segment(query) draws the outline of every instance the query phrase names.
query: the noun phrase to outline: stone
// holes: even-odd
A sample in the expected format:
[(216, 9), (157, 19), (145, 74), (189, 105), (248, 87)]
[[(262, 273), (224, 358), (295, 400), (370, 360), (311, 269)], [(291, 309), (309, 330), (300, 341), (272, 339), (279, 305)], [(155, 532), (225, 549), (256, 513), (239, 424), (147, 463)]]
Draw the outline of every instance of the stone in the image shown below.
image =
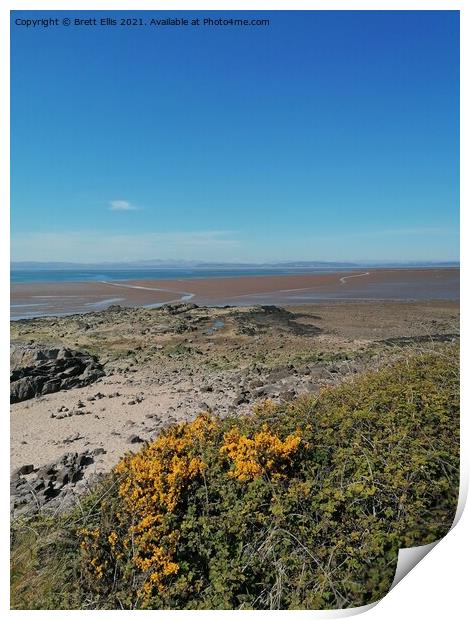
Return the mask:
[(279, 395), (281, 399), (285, 402), (287, 402), (291, 401), (295, 398), (296, 394), (294, 390), (288, 390), (281, 392)]
[(135, 434), (132, 435), (128, 437), (127, 443), (133, 444), (140, 443), (144, 443), (144, 441), (142, 438)]
[(49, 349), (36, 345), (12, 345), (10, 352), (10, 402), (14, 403), (66, 389), (85, 386), (97, 380), (104, 375), (102, 365), (98, 363), (97, 358), (88, 354), (64, 348), (58, 349)]
[(274, 383), (291, 377), (293, 373), (293, 369), (288, 367), (280, 369), (271, 372), (267, 377), (267, 381), (270, 383)]
[(27, 465), (23, 465), (16, 470), (14, 471), (19, 475), (27, 475), (33, 472), (35, 467), (31, 464), (25, 464)]
[(232, 402), (233, 405), (236, 406), (249, 402), (248, 393), (245, 391), (239, 391), (235, 396)]

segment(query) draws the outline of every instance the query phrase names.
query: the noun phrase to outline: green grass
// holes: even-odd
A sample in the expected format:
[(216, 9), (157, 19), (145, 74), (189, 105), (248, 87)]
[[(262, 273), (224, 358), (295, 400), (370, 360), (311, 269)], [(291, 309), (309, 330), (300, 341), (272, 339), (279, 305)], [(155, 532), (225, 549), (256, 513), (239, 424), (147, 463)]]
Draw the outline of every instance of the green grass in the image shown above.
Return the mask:
[[(12, 606), (16, 608), (42, 608), (261, 609), (325, 609), (358, 606), (378, 600), (387, 592), (394, 578), (398, 548), (427, 544), (445, 535), (452, 523), (458, 498), (459, 470), (459, 403), (458, 348), (444, 347), (434, 352), (410, 355), (397, 363), (320, 394), (278, 407), (266, 405), (247, 417), (218, 421), (209, 435), (184, 445), (178, 458), (198, 459), (205, 464), (204, 475), (171, 479), (171, 455), (159, 464), (149, 451), (148, 467), (169, 468), (162, 479), (164, 488), (176, 485), (179, 500), (170, 512), (148, 496), (148, 506), (163, 516), (157, 524), (146, 526), (145, 541), (159, 546), (179, 568), (163, 578), (164, 587), (141, 594), (155, 566), (140, 570), (133, 559), (146, 551), (131, 534), (139, 516), (119, 494), (119, 485), (128, 480), (137, 493), (147, 493), (139, 478), (130, 479), (132, 461), (84, 500), (80, 510), (44, 524), (44, 518), (14, 524), (12, 551)], [(299, 431), (302, 439), (297, 451), (283, 465), (284, 476), (276, 476), (260, 452), (263, 474), (242, 480), (231, 475), (234, 465), (222, 450), (228, 432), (235, 427), (247, 441), (255, 441), (264, 427), (282, 442)], [(80, 528), (85, 526), (96, 533), (96, 541), (83, 547)], [(169, 443), (182, 431), (170, 429), (161, 441)], [(102, 568), (99, 578), (90, 562), (94, 557)], [(117, 534), (117, 547), (110, 546), (110, 534)], [(169, 544), (172, 532), (178, 539), (176, 547)]]

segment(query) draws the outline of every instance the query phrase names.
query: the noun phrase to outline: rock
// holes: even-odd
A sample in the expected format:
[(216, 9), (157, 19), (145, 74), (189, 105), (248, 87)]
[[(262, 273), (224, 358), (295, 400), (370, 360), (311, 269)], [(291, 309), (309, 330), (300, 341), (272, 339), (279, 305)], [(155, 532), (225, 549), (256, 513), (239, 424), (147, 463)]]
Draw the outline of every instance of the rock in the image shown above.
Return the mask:
[(36, 394), (41, 393), (42, 382), (40, 378), (24, 377), (12, 382), (10, 386), (10, 402), (13, 403), (23, 401), (34, 397)]
[(312, 382), (309, 382), (305, 384), (305, 388), (308, 393), (316, 393), (320, 391), (321, 387), (321, 386), (316, 383)]
[(285, 367), (287, 368), (278, 369), (271, 372), (267, 377), (267, 381), (271, 383), (275, 383), (284, 379), (290, 378), (293, 373), (292, 367)]
[(62, 487), (70, 481), (69, 471), (66, 469), (64, 469), (58, 473), (56, 480), (56, 488), (60, 488)]
[(72, 452), (64, 454), (60, 459), (39, 468), (32, 479), (27, 480), (19, 475), (11, 481), (10, 493), (15, 499), (12, 506), (13, 513), (17, 515), (24, 512), (24, 514), (34, 512), (50, 502), (57, 500), (60, 504), (70, 491), (72, 487), (83, 478), (84, 469), (93, 461), (93, 454), (87, 451), (80, 453)]
[(33, 481), (32, 486), (33, 490), (36, 492), (43, 490), (45, 488), (45, 484), (43, 480), (41, 479), (35, 479), (37, 480)]
[(140, 443), (144, 443), (144, 441), (142, 438), (135, 434), (132, 435), (128, 437), (127, 443), (133, 444)]
[(55, 463), (50, 463), (45, 465), (38, 469), (37, 473), (36, 471), (37, 478), (46, 479), (51, 476), (55, 474)]
[(297, 393), (293, 390), (288, 390), (281, 392), (279, 395), (282, 401), (287, 402), (291, 401), (295, 398), (296, 394)]
[(31, 464), (27, 464), (22, 466), (21, 466), (12, 472), (12, 477), (13, 475), (18, 476), (23, 475), (27, 475), (33, 472), (35, 467)]
[(275, 397), (279, 396), (280, 389), (276, 386), (271, 384), (268, 384), (256, 389), (254, 394), (258, 397), (267, 397), (271, 396)]
[(10, 352), (10, 402), (14, 403), (66, 389), (85, 386), (97, 380), (105, 374), (96, 358), (85, 353), (64, 348), (58, 349), (49, 349), (36, 345), (12, 345)]
[(121, 305), (117, 304), (111, 304), (111, 305), (107, 307), (104, 311), (104, 312), (111, 313), (113, 312), (118, 313), (123, 312), (126, 310)]
[(75, 433), (70, 435), (66, 438), (63, 441), (64, 444), (71, 443), (78, 440), (82, 438), (79, 432), (77, 432)]
[(245, 391), (239, 391), (235, 396), (232, 402), (233, 405), (236, 406), (246, 403), (250, 402), (249, 401), (248, 393)]

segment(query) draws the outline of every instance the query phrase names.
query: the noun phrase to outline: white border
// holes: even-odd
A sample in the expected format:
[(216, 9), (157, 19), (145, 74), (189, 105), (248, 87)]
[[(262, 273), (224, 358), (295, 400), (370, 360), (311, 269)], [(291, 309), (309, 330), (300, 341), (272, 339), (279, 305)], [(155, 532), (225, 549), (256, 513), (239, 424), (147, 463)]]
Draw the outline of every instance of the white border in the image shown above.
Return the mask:
[[(141, 10), (363, 10), (461, 10), (461, 63), (465, 68), (468, 57), (468, 35), (465, 2), (446, 1), (402, 0), (393, 2), (380, 0), (306, 1), (292, 0), (288, 2), (279, 0), (229, 1), (166, 0), (160, 2), (119, 0), (73, 1), (67, 0), (31, 1), (7, 1), (0, 7), (0, 48), (2, 105), (0, 115), (0, 162), (1, 166), (0, 191), (2, 209), (0, 231), (0, 289), (3, 302), (0, 306), (2, 348), (0, 358), (0, 383), (3, 397), (2, 416), (4, 446), (0, 453), (2, 462), (3, 489), (1, 555), (1, 600), (3, 609), (18, 618), (35, 613), (42, 617), (65, 613), (46, 611), (9, 611), (9, 547), (6, 534), (9, 526), (8, 487), (9, 458), (8, 385), (9, 358), (7, 344), (9, 340), (9, 82), (10, 10), (126, 10), (130, 12)], [(467, 610), (466, 598), (468, 566), (464, 549), (470, 549), (470, 518), (468, 508), (456, 526), (413, 571), (412, 575), (403, 580), (367, 614), (369, 619), (395, 619), (399, 616), (441, 619), (444, 615), (453, 619), (462, 618)], [(462, 338), (462, 375), (464, 379), (462, 387), (461, 448), (461, 483), (460, 514), (467, 493), (469, 470), (469, 426), (467, 416), (468, 391), (464, 380), (468, 378), (467, 339), (465, 329)], [(343, 617), (348, 610), (336, 612), (306, 612), (300, 611), (284, 612), (186, 612), (182, 611), (160, 612), (138, 612), (146, 614), (170, 614), (173, 618), (190, 613), (202, 615), (246, 613), (257, 614), (287, 613), (308, 617)], [(465, 208), (461, 213), (462, 321), (467, 322), (468, 293), (465, 272), (467, 257), (464, 233), (468, 228), (468, 218)], [(464, 147), (461, 151), (461, 204), (465, 205), (466, 188), (465, 184), (466, 160)], [(462, 109), (468, 109), (467, 76), (462, 72), (461, 91)], [(67, 611), (66, 614), (122, 614), (126, 616), (133, 612), (99, 611), (91, 612)], [(464, 116), (461, 121), (461, 136), (465, 135), (467, 124)]]

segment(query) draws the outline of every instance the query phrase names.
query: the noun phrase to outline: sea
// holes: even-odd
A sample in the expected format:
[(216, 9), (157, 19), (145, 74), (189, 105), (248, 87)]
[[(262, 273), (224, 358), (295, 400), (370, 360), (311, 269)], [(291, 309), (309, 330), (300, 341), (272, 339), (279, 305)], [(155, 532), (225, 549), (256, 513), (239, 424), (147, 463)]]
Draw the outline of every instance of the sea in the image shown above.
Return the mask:
[(300, 268), (293, 267), (285, 268), (281, 267), (211, 268), (143, 268), (122, 269), (110, 268), (89, 269), (85, 268), (51, 269), (12, 269), (10, 273), (10, 280), (12, 284), (20, 284), (44, 282), (77, 282), (98, 281), (155, 280), (211, 278), (275, 275), (283, 275), (316, 274), (355, 271), (362, 268), (401, 268), (405, 269), (449, 267), (458, 267), (458, 265), (438, 264), (417, 264), (406, 266), (398, 264), (389, 264), (385, 265), (358, 265), (342, 267)]

